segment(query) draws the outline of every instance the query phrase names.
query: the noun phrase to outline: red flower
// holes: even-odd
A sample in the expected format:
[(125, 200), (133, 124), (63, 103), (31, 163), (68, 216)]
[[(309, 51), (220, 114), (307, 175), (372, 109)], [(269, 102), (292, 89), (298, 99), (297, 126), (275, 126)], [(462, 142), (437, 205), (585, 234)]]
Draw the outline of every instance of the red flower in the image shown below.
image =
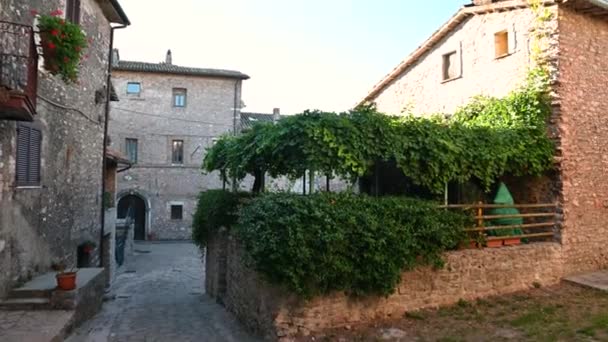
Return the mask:
[(64, 39), (66, 38), (66, 35), (64, 34), (62, 34), (61, 38)]
[(35, 9), (31, 9), (30, 12), (32, 16), (35, 16), (39, 14), (39, 12)]
[(62, 19), (59, 21), (61, 25), (65, 25), (65, 20)]
[(81, 51), (81, 47), (80, 46), (76, 46), (75, 49), (76, 52), (80, 52)]
[(59, 16), (63, 15), (63, 11), (59, 9), (56, 10), (51, 12), (50, 15), (53, 16)]
[(50, 49), (55, 49), (56, 47), (54, 43), (50, 42), (49, 41), (48, 46)]
[(55, 29), (52, 29), (54, 30), (50, 30), (52, 31), (50, 32), (52, 36), (57, 36), (59, 33), (59, 31)]
[(88, 43), (91, 44), (93, 43), (93, 39), (92, 38), (88, 38)]
[(67, 57), (64, 57), (64, 62), (67, 63), (71, 60)]

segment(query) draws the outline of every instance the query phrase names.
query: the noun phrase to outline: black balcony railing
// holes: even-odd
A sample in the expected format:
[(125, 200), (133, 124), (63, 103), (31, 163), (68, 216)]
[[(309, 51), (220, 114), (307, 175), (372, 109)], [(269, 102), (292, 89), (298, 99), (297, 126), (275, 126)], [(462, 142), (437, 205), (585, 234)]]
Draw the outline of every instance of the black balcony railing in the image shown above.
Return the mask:
[(9, 120), (32, 121), (36, 110), (38, 63), (38, 56), (34, 38), (34, 32), (33, 27), (15, 23), (0, 21), (0, 120)]

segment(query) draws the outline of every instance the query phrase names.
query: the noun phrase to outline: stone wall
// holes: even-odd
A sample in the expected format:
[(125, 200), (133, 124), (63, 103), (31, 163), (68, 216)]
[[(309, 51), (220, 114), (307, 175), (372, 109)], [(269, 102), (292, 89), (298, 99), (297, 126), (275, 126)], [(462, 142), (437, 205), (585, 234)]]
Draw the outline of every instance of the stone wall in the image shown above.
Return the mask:
[[(217, 174), (202, 175), (201, 165), (207, 148), (211, 146), (216, 138), (234, 129), (235, 85), (237, 94), (236, 103), (240, 105), (240, 94), (241, 80), (121, 71), (115, 70), (113, 74), (113, 81), (120, 100), (112, 105), (110, 128), (110, 135), (114, 149), (126, 152), (125, 138), (133, 138), (138, 140), (138, 161), (131, 169), (117, 176), (119, 194), (126, 194), (133, 189), (150, 203), (146, 234), (157, 239), (190, 239), (192, 218), (195, 210), (197, 196), (201, 190), (222, 188), (222, 182)], [(184, 140), (184, 165), (172, 165), (171, 144), (172, 140)], [(187, 106), (183, 108), (172, 107), (172, 88), (187, 88)], [(170, 207), (172, 203), (183, 204), (183, 220), (170, 220)], [(141, 82), (141, 96), (126, 95), (127, 82)]]
[[(309, 301), (300, 300), (281, 288), (270, 284), (245, 265), (245, 255), (237, 240), (224, 234), (210, 239), (206, 257), (206, 275), (208, 279), (206, 286), (208, 294), (224, 304), (227, 309), (238, 317), (241, 322), (251, 330), (272, 340), (296, 334), (305, 334), (323, 329), (369, 322), (376, 319), (402, 316), (404, 312), (456, 303), (459, 299), (470, 300), (477, 298), (508, 293), (528, 289), (538, 284), (544, 286), (558, 284), (562, 275), (562, 246), (556, 243), (540, 243), (495, 249), (467, 250), (450, 252), (445, 255), (446, 264), (443, 269), (420, 268), (403, 274), (401, 283), (394, 294), (388, 297), (369, 297), (362, 299), (355, 299), (338, 294), (313, 299)], [(225, 257), (225, 290), (217, 287), (222, 281), (223, 274), (218, 267)]]
[(564, 213), (562, 237), (566, 273), (576, 273), (608, 267), (608, 232), (606, 226), (608, 219), (608, 183), (605, 178), (608, 173), (608, 128), (606, 121), (608, 110), (608, 88), (605, 83), (608, 78), (608, 21), (577, 13), (567, 8), (560, 8), (559, 14), (560, 50), (559, 66), (560, 80), (557, 90), (561, 106), (561, 114), (559, 124), (562, 154), (561, 170), (563, 185), (563, 201)]
[[(41, 187), (15, 188), (15, 176), (16, 122), (0, 120), (0, 247), (0, 298), (13, 285), (47, 269), (52, 258), (64, 258), (70, 263), (75, 263), (77, 245), (86, 240), (99, 241), (101, 192), (102, 148), (104, 103), (95, 104), (95, 91), (104, 89), (106, 82), (110, 33), (110, 27), (96, 0), (83, 0), (81, 14), (81, 25), (92, 42), (87, 50), (89, 58), (82, 63), (80, 84), (68, 85), (40, 68), (39, 73), (37, 114), (35, 122), (42, 130)], [(66, 6), (63, 0), (0, 0), (0, 19), (32, 25), (31, 8), (46, 13)], [(52, 100), (53, 105), (45, 99)]]
[[(517, 87), (525, 80), (530, 62), (530, 30), (535, 17), (529, 8), (503, 12), (499, 11), (471, 16), (454, 29), (449, 35), (441, 40), (427, 53), (376, 96), (374, 100), (381, 112), (399, 115), (403, 111), (417, 114), (452, 113), (459, 107), (469, 102), (472, 97), (480, 94), (501, 97)], [(461, 76), (449, 81), (442, 81), (442, 70), (443, 55), (453, 51), (460, 53), (461, 69)], [(495, 59), (494, 34), (506, 29), (512, 37), (513, 45), (509, 55)], [(551, 11), (556, 12), (558, 7), (552, 6)]]

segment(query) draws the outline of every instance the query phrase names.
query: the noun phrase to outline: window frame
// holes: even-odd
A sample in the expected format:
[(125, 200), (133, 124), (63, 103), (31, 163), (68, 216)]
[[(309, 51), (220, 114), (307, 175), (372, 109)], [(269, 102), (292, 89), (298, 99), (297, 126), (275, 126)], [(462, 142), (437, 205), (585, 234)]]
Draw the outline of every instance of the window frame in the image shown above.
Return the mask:
[[(187, 107), (187, 89), (185, 88), (173, 88), (172, 91), (172, 106), (175, 108), (183, 108)], [(178, 97), (183, 97), (183, 100), (180, 106), (177, 102)]]
[[(139, 96), (141, 95), (142, 87), (141, 82), (127, 82), (126, 90), (126, 94), (129, 96)], [(137, 85), (138, 87), (138, 91), (136, 92), (131, 92), (128, 87), (132, 85)]]
[[(184, 165), (185, 161), (184, 154), (184, 140), (180, 139), (173, 139), (171, 142), (171, 164), (174, 165)], [(177, 144), (178, 149), (176, 152), (176, 145)], [(181, 156), (181, 161), (180, 159)]]
[[(138, 156), (139, 148), (138, 139), (136, 138), (125, 138), (125, 154), (130, 161), (134, 164), (138, 164)], [(135, 150), (134, 159), (132, 155), (131, 155), (129, 147), (134, 144), (135, 148)]]
[[(170, 219), (173, 220), (183, 220), (184, 206), (183, 204), (173, 203), (171, 203), (170, 206)], [(174, 208), (179, 208), (179, 212), (174, 212)], [(176, 214), (179, 213), (179, 215), (173, 215)]]
[[(21, 122), (17, 124), (16, 149), (15, 176), (15, 185), (20, 188), (35, 187), (40, 187), (41, 185), (42, 142), (43, 138), (42, 130), (35, 125)], [(23, 161), (22, 149), (25, 149), (25, 161)], [(23, 139), (26, 139), (26, 147), (22, 147)], [(36, 131), (36, 135), (31, 134)], [(34, 164), (34, 169), (32, 169), (32, 164)], [(25, 179), (21, 179), (23, 174)], [(27, 137), (23, 138), (26, 133)], [(21, 169), (25, 166), (25, 170)]]
[(80, 24), (81, 8), (81, 0), (66, 0), (66, 4), (65, 19), (75, 24)]
[(456, 63), (458, 62), (458, 50), (455, 50), (442, 54), (442, 82), (446, 82), (460, 77), (459, 73), (457, 69), (454, 71), (454, 75), (450, 75), (450, 67), (455, 67), (456, 69), (457, 65), (452, 63), (451, 59), (452, 55)]

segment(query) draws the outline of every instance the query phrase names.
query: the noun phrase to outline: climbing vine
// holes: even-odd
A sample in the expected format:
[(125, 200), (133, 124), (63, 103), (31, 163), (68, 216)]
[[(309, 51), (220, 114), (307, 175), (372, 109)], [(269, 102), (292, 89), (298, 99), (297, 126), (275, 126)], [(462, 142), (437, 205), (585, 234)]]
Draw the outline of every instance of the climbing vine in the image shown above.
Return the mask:
[(284, 175), (292, 178), (301, 177), (309, 170), (354, 179), (370, 173), (375, 162), (394, 160), (403, 173), (417, 184), (441, 194), (447, 182), (477, 179), (488, 189), (503, 174), (524, 175), (540, 175), (552, 166), (553, 146), (546, 132), (546, 122), (550, 109), (546, 95), (535, 86), (525, 86), (503, 98), (477, 97), (469, 104), (461, 108), (449, 119), (438, 117), (424, 118), (411, 116), (399, 117), (381, 114), (372, 106), (365, 106), (340, 114), (308, 110), (302, 114), (288, 117), (275, 124), (259, 124), (240, 136), (226, 136), (208, 151), (203, 167), (208, 171), (220, 170), (227, 179), (243, 179), (247, 174), (259, 175), (266, 171), (273, 177)]

